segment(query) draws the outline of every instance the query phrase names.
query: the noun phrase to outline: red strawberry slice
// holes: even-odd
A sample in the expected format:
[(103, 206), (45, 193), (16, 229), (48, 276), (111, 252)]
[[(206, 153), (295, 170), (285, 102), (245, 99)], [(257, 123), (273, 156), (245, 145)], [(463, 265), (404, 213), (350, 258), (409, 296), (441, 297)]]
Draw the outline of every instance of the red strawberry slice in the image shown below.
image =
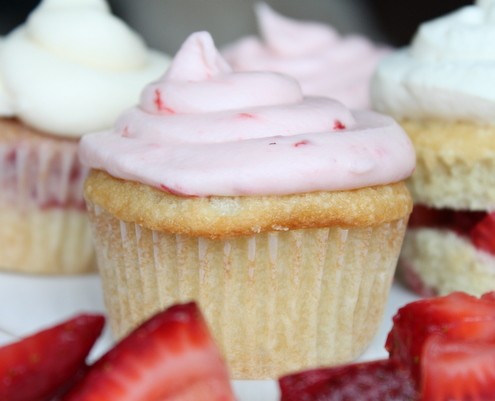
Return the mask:
[(495, 397), (495, 343), (489, 343), (477, 341), (453, 340), (440, 336), (433, 335), (426, 341), (421, 362), (421, 400), (428, 401), (448, 401), (452, 400), (465, 401), (493, 401)]
[(469, 236), (472, 229), (481, 221), (487, 216), (487, 213), (483, 211), (452, 211), (452, 218), (451, 229), (460, 235), (465, 236)]
[(488, 214), (471, 229), (470, 234), (471, 242), (479, 249), (489, 253), (495, 256), (495, 212), (491, 212), (493, 213)]
[(93, 365), (83, 379), (62, 400), (67, 401), (178, 401), (187, 400), (230, 401), (234, 399), (226, 366), (211, 336), (204, 320), (195, 303), (171, 306), (148, 320), (120, 342)]
[(462, 293), (453, 293), (446, 296), (421, 300), (409, 304), (400, 309), (394, 318), (394, 325), (388, 337), (386, 346), (390, 353), (390, 358), (386, 360), (310, 370), (285, 376), (279, 379), (282, 401), (408, 401), (495, 401), (495, 291), (478, 298)]
[(452, 211), (447, 209), (438, 209), (419, 204), (414, 206), (413, 210), (409, 219), (409, 227), (414, 228), (428, 227), (435, 228), (444, 228), (448, 227), (451, 223), (452, 219)]
[(439, 334), (445, 337), (456, 340), (469, 339), (476, 339), (486, 341), (495, 341), (495, 296), (486, 295), (480, 299), (464, 293), (456, 292), (445, 296), (420, 300), (409, 304), (400, 309), (393, 319), (394, 325), (387, 338), (386, 347), (390, 354), (391, 358), (396, 359), (411, 369), (414, 379), (419, 380), (420, 361), (425, 341), (433, 334)]
[(474, 211), (443, 209), (438, 209), (422, 205), (415, 205), (409, 220), (409, 228), (422, 228), (426, 227), (440, 229), (446, 229), (451, 230), (462, 236), (469, 236), (473, 228), (487, 217), (487, 213), (483, 211)]
[(52, 399), (62, 385), (68, 381), (84, 366), (86, 358), (96, 340), (100, 335), (104, 325), (104, 317), (100, 315), (80, 315), (71, 319), (18, 341), (0, 348), (0, 400), (11, 401), (40, 401)]
[(365, 401), (409, 401), (418, 399), (412, 380), (408, 371), (401, 367), (398, 361), (392, 360), (381, 360), (372, 362), (353, 364), (329, 368), (314, 369), (285, 376), (279, 379), (279, 385), (281, 393), (281, 401)]
[(482, 295), (481, 295), (480, 299), (490, 302), (492, 302), (495, 306), (495, 291), (491, 291), (493, 292), (488, 292)]

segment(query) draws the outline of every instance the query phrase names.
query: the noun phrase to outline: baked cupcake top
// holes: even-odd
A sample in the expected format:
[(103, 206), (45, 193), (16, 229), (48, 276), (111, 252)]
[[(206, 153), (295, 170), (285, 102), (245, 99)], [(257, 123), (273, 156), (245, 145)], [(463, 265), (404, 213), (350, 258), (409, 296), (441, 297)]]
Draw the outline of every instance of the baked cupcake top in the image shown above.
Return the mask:
[(223, 49), (223, 55), (235, 70), (244, 71), (256, 70), (277, 71), (294, 77), (300, 82), (304, 95), (328, 96), (337, 99), (350, 108), (370, 109), (369, 82), (378, 62), (390, 50), (375, 45), (364, 37), (356, 35), (342, 36), (330, 26), (318, 22), (293, 20), (278, 14), (265, 3), (258, 3), (255, 9), (261, 37), (251, 36), (241, 39)]
[(158, 77), (169, 63), (168, 57), (148, 49), (141, 38), (121, 21), (112, 15), (105, 0), (43, 0), (39, 6), (30, 14), (26, 22), (5, 37), (0, 48), (0, 116), (18, 118), (26, 124), (47, 133), (78, 137), (84, 133), (111, 127), (120, 113), (137, 102), (142, 86)]
[(393, 53), (382, 60), (372, 82), (372, 95), (374, 108), (379, 111), (389, 113), (398, 118), (433, 118), (447, 120), (460, 120), (494, 124), (495, 120), (495, 1), (491, 0), (477, 1), (475, 5), (467, 6), (437, 19), (422, 24), (416, 33), (410, 46)]
[(79, 154), (82, 162), (92, 168), (106, 171), (114, 177), (143, 183), (174, 194), (193, 196), (277, 195), (321, 191), (345, 190), (397, 182), (409, 176), (415, 165), (415, 155), (409, 138), (391, 118), (369, 111), (352, 112), (336, 100), (319, 97), (303, 97), (299, 84), (292, 78), (275, 72), (234, 72), (217, 50), (210, 35), (204, 31), (191, 35), (182, 46), (164, 76), (144, 89), (139, 106), (124, 113), (118, 120), (113, 130), (84, 135), (80, 143)]

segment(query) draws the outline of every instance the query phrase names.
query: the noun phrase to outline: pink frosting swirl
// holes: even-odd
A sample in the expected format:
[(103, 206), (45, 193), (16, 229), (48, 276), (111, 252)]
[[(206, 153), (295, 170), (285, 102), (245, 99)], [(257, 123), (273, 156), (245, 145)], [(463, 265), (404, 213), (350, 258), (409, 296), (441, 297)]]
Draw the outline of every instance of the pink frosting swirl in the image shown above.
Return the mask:
[(177, 194), (192, 196), (274, 195), (320, 191), (350, 189), (399, 181), (410, 175), (415, 165), (414, 151), (408, 137), (392, 119), (372, 112), (352, 112), (340, 103), (328, 98), (304, 97), (298, 84), (294, 79), (274, 72), (234, 72), (217, 50), (210, 35), (204, 31), (191, 35), (182, 46), (165, 75), (158, 81), (147, 86), (142, 93), (140, 106), (129, 110), (121, 116), (113, 130), (85, 135), (80, 144), (79, 152), (82, 162), (92, 168), (101, 169), (118, 178), (137, 181)]
[(355, 35), (342, 37), (330, 26), (310, 21), (296, 21), (278, 14), (263, 2), (255, 7), (261, 38), (249, 36), (231, 44), (223, 50), (223, 55), (236, 71), (255, 71), (259, 70), (276, 71), (293, 76), (300, 82), (305, 95), (325, 96), (335, 98), (351, 108), (364, 109), (371, 109), (369, 89), (370, 80), (380, 59), (390, 51), (384, 47), (379, 47), (363, 37)]

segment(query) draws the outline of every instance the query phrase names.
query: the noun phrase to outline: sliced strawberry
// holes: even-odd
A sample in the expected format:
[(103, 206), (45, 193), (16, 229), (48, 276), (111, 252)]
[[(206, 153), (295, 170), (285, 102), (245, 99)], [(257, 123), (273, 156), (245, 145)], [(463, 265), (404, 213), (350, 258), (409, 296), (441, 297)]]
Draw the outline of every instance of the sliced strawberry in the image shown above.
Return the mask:
[(17, 401), (39, 401), (51, 399), (62, 385), (71, 379), (84, 366), (86, 358), (94, 343), (101, 333), (104, 323), (104, 317), (100, 315), (80, 315), (67, 321), (0, 348), (0, 400)]
[(429, 336), (436, 333), (448, 338), (457, 340), (468, 339), (476, 339), (486, 341), (495, 341), (495, 297), (487, 296), (480, 299), (464, 293), (456, 292), (445, 296), (420, 300), (409, 304), (400, 309), (393, 319), (394, 325), (387, 338), (386, 347), (390, 354), (391, 358), (396, 359), (410, 368), (415, 379), (419, 381), (419, 363), (425, 342)]
[(492, 302), (495, 306), (495, 291), (491, 291), (493, 292), (488, 292), (480, 296), (482, 297), (479, 297), (483, 300), (490, 302)]
[(470, 234), (471, 242), (479, 249), (489, 253), (495, 256), (495, 212), (491, 212), (493, 213), (488, 214), (471, 229)]
[(211, 337), (205, 322), (195, 303), (171, 306), (148, 320), (120, 342), (93, 365), (83, 379), (62, 400), (67, 401), (137, 401), (171, 401), (188, 400), (229, 401), (234, 399), (226, 366), (216, 346)]
[(423, 205), (415, 205), (409, 219), (409, 225), (411, 228), (422, 227), (440, 228), (444, 228), (450, 225), (452, 220), (452, 212), (447, 209), (438, 209), (430, 207)]
[(426, 227), (440, 229), (446, 229), (451, 230), (460, 235), (469, 236), (473, 228), (488, 216), (486, 212), (480, 211), (455, 210), (449, 209), (438, 209), (422, 205), (415, 205), (409, 220), (409, 227), (414, 228), (419, 228)]
[(279, 385), (281, 393), (281, 401), (321, 401), (325, 400), (334, 401), (375, 401), (379, 400), (396, 401), (407, 401), (416, 400), (416, 392), (409, 373), (396, 360), (382, 360), (378, 361), (346, 365), (342, 366), (309, 370), (285, 376), (279, 379)]
[(421, 400), (426, 401), (493, 401), (495, 397), (495, 343), (465, 340), (453, 340), (437, 335), (430, 336), (425, 344), (421, 362)]
[(495, 291), (478, 298), (462, 293), (453, 293), (446, 296), (421, 300), (409, 304), (400, 309), (394, 318), (394, 325), (387, 339), (386, 346), (390, 353), (390, 358), (386, 360), (310, 370), (285, 376), (279, 379), (282, 401), (393, 401), (495, 401)]
[(460, 235), (465, 236), (469, 236), (472, 229), (481, 221), (487, 216), (487, 213), (483, 211), (452, 211), (452, 218), (451, 229)]

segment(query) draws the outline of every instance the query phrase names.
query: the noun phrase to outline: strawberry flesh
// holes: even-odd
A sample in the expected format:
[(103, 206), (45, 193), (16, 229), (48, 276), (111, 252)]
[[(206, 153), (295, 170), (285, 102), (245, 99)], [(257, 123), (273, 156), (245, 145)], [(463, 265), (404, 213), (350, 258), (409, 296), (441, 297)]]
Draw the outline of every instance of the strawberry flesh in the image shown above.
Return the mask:
[(101, 333), (104, 325), (104, 317), (100, 315), (88, 315), (84, 314), (75, 317), (62, 323), (34, 334), (19, 341), (0, 348), (0, 400), (17, 401), (39, 401), (50, 400), (59, 390), (63, 385), (71, 380), (85, 364), (86, 358), (95, 342)]
[(408, 371), (401, 366), (397, 360), (380, 360), (371, 362), (360, 363), (334, 367), (310, 370), (281, 377), (278, 383), (281, 391), (281, 401), (407, 401), (417, 400), (416, 391)]
[(421, 360), (421, 400), (428, 401), (448, 401), (452, 400), (467, 401), (493, 401), (495, 397), (495, 343), (472, 340), (454, 340), (438, 335), (433, 335), (426, 341)]
[(409, 221), (409, 228), (430, 228), (450, 230), (467, 239), (478, 249), (486, 252), (495, 255), (495, 212), (489, 213), (481, 211), (459, 211), (448, 209), (438, 209), (432, 208), (422, 205), (415, 205)]
[(488, 214), (481, 220), (476, 224), (470, 232), (470, 237), (473, 244), (479, 249), (489, 253), (495, 256), (495, 212)]
[(393, 319), (394, 325), (387, 338), (385, 347), (389, 352), (391, 358), (399, 361), (410, 369), (415, 380), (419, 383), (420, 377), (420, 363), (425, 342), (431, 335), (438, 334), (456, 340), (463, 340), (473, 338), (485, 341), (495, 341), (495, 300), (488, 296), (479, 298), (460, 292), (456, 292), (442, 297), (429, 298), (410, 303), (399, 310)]
[(90, 367), (86, 375), (62, 400), (67, 401), (94, 401), (98, 400), (113, 401), (176, 401), (187, 400), (230, 401), (234, 399), (226, 366), (211, 336), (203, 318), (195, 302), (181, 305), (175, 305), (148, 320), (123, 339)]
[(282, 401), (468, 401), (495, 401), (495, 292), (485, 294), (479, 298), (457, 291), (446, 296), (425, 299), (410, 303), (399, 309), (393, 320), (393, 327), (387, 338), (386, 347), (389, 352), (389, 359), (385, 360), (309, 370), (284, 376), (279, 379)]

